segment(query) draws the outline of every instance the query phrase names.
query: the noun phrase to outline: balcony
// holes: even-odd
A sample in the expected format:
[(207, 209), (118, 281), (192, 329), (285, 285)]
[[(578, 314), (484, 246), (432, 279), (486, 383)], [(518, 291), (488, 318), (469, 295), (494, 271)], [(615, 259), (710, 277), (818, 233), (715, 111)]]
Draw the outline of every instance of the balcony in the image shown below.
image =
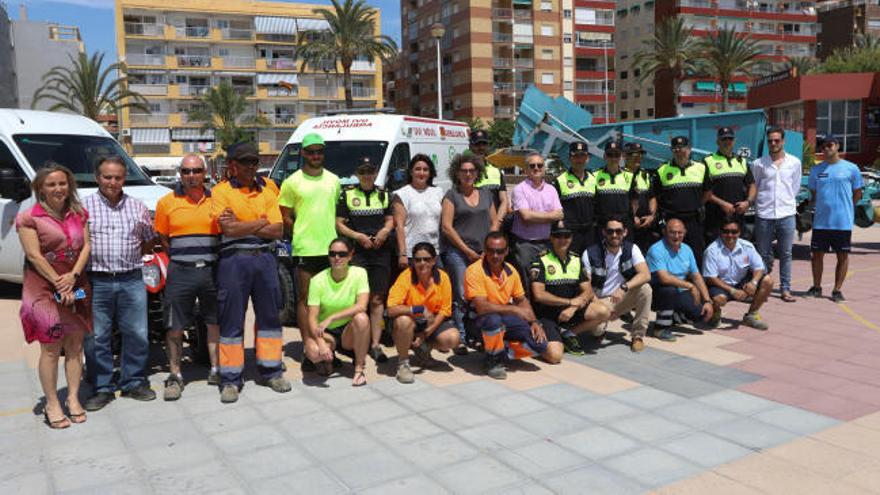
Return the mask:
[(176, 28), (176, 37), (195, 38), (208, 38), (210, 35), (210, 30), (208, 26), (192, 26), (188, 27), (180, 27)]
[(680, 7), (709, 8), (714, 8), (713, 3), (709, 0), (678, 0), (677, 4)]
[(534, 60), (525, 58), (514, 59), (514, 66), (517, 68), (521, 68), (530, 69), (534, 67)]
[(212, 152), (214, 149), (215, 143), (211, 142), (182, 142), (182, 148), (184, 153), (205, 153)]
[(513, 91), (514, 85), (512, 82), (497, 82), (493, 83), (494, 93), (510, 93)]
[(178, 55), (176, 56), (178, 67), (211, 67), (211, 57), (208, 55)]
[(129, 83), (129, 90), (145, 96), (165, 96), (168, 92), (168, 84), (133, 84)]
[(255, 91), (254, 87), (250, 86), (237, 85), (233, 85), (232, 88), (234, 92), (242, 96), (246, 97), (255, 95)]
[(614, 49), (614, 43), (610, 41), (600, 40), (582, 40), (578, 39), (575, 43), (575, 47), (582, 48), (601, 49), (605, 48), (609, 49)]
[(505, 43), (503, 42), (509, 43), (513, 41), (513, 35), (510, 33), (505, 33), (493, 32), (493, 42), (500, 43)]
[(604, 81), (576, 81), (575, 90), (575, 94), (580, 95), (602, 95), (608, 93), (605, 89)]
[(275, 59), (266, 59), (265, 61), (267, 69), (288, 70), (297, 70), (295, 59), (289, 58), (277, 58)]
[(207, 93), (211, 87), (206, 85), (193, 85), (183, 84), (179, 86), (179, 94), (182, 96), (199, 96), (203, 95)]
[(223, 68), (255, 68), (255, 59), (251, 57), (237, 56), (223, 56)]
[(124, 30), (126, 35), (137, 36), (141, 36), (160, 37), (164, 35), (164, 29), (162, 25), (150, 23), (124, 22)]
[(168, 113), (149, 113), (151, 114), (129, 113), (131, 124), (150, 125), (168, 125)]
[(254, 36), (254, 31), (249, 29), (229, 28), (222, 28), (221, 31), (221, 35), (224, 40), (252, 40)]
[(137, 53), (126, 54), (126, 61), (128, 66), (165, 66), (165, 56), (161, 55)]
[(524, 9), (514, 9), (514, 19), (517, 21), (527, 22), (531, 22), (532, 16), (532, 11)]
[(513, 16), (513, 9), (509, 8), (492, 8), (492, 15), (493, 19), (503, 19), (510, 20)]
[(513, 59), (509, 58), (501, 58), (493, 57), (493, 68), (498, 69), (509, 69), (513, 67)]
[(266, 92), (267, 96), (272, 97), (296, 97), (298, 94), (298, 86), (293, 86), (289, 91), (287, 88), (277, 87), (268, 87)]
[(351, 88), (352, 93), (352, 97), (357, 98), (375, 98), (376, 94), (375, 88), (369, 87), (360, 87), (356, 86)]
[(502, 118), (513, 118), (513, 108), (510, 106), (495, 106), (494, 111), (494, 116)]
[(371, 61), (356, 60), (352, 62), (351, 70), (356, 71), (375, 71), (376, 69), (375, 63)]
[(277, 125), (296, 125), (298, 120), (297, 114), (293, 113), (281, 113), (277, 114), (264, 114), (263, 117), (267, 118), (272, 124)]

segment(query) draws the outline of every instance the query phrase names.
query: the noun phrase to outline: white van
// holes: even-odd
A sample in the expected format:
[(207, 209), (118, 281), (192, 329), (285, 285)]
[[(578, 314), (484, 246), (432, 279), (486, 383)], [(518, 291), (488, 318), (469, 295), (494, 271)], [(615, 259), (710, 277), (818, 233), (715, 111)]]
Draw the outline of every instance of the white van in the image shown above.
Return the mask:
[(170, 190), (154, 184), (130, 158), (119, 143), (96, 122), (78, 115), (49, 112), (12, 109), (0, 109), (0, 209), (2, 213), (2, 224), (0, 228), (0, 280), (19, 283), (22, 279), (24, 256), (15, 228), (15, 218), (18, 213), (32, 206), (35, 200), (30, 188), (30, 181), (34, 176), (37, 169), (50, 160), (57, 162), (71, 169), (76, 179), (80, 197), (84, 198), (98, 191), (93, 169), (99, 157), (117, 155), (125, 160), (127, 167), (125, 192), (142, 201), (154, 212), (156, 202)]
[(392, 191), (405, 185), (406, 170), (411, 157), (420, 153), (430, 156), (438, 173), (433, 184), (446, 190), (450, 187), (448, 172), (449, 164), (454, 156), (468, 149), (468, 125), (461, 122), (391, 114), (342, 114), (333, 116), (319, 117), (306, 120), (295, 130), (276, 162), (269, 176), (280, 183), (301, 166), (300, 148), (303, 137), (310, 133), (317, 133), (325, 139), (325, 166), (340, 177), (343, 184), (352, 184), (357, 182), (354, 171), (360, 158), (369, 157), (373, 163), (379, 164), (377, 183)]

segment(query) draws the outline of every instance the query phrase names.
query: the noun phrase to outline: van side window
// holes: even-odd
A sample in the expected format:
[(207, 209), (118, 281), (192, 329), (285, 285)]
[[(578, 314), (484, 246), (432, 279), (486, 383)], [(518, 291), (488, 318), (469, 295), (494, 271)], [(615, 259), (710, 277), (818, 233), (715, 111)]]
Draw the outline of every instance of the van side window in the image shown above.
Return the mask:
[(6, 144), (0, 141), (0, 169), (5, 170), (10, 170), (15, 177), (25, 177), (25, 175), (22, 171), (19, 164)]
[(410, 152), (408, 143), (400, 143), (395, 148), (390, 159), (386, 181), (386, 187), (392, 191), (403, 187), (406, 183), (406, 172), (410, 159)]

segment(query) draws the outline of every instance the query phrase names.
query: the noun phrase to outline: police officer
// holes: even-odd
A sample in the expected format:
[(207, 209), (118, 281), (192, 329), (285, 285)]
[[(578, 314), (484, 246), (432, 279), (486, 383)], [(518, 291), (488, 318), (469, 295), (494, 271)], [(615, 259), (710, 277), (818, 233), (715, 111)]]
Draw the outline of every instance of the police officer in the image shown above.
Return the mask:
[(355, 171), (359, 182), (355, 185), (346, 186), (340, 195), (336, 209), (336, 226), (338, 233), (350, 238), (356, 243), (355, 255), (352, 260), (352, 264), (366, 269), (370, 287), (369, 313), (372, 340), (369, 354), (378, 364), (388, 360), (379, 343), (382, 330), (385, 297), (388, 289), (391, 273), (391, 245), (387, 241), (393, 229), (393, 218), (390, 206), (390, 194), (383, 188), (375, 185), (378, 168), (369, 158), (363, 157)]
[[(632, 186), (633, 174), (621, 168), (622, 149), (620, 143), (615, 141), (610, 141), (605, 145), (604, 152), (605, 166), (594, 173), (596, 184), (596, 192), (595, 207), (596, 223), (600, 231), (606, 220), (611, 217), (625, 218), (626, 228), (630, 231), (631, 223), (631, 207), (630, 194)], [(602, 239), (601, 231), (599, 232), (595, 239)]]
[(657, 197), (658, 208), (664, 221), (677, 217), (685, 224), (686, 234), (684, 241), (690, 246), (697, 260), (697, 266), (701, 266), (704, 247), (703, 206), (705, 200), (707, 184), (706, 177), (706, 164), (690, 160), (691, 150), (689, 140), (684, 136), (675, 136), (671, 141), (673, 159), (664, 163), (657, 169), (654, 179), (654, 190)]
[(472, 132), (470, 138), (469, 152), (482, 158), (484, 163), (484, 174), (475, 182), (475, 187), (491, 191), (493, 197), (493, 201), (499, 218), (503, 218), (508, 212), (510, 208), (509, 198), (501, 171), (486, 160), (489, 149), (489, 140), (488, 133), (484, 130), (479, 129)]
[(586, 169), (589, 158), (587, 143), (580, 141), (574, 141), (569, 146), (569, 153), (571, 165), (570, 169), (556, 178), (553, 184), (559, 195), (563, 210), (565, 225), (572, 231), (573, 235), (570, 250), (578, 256), (593, 242), (593, 224), (596, 183), (594, 175)]
[(633, 182), (630, 195), (633, 215), (633, 229), (632, 238), (643, 253), (660, 237), (655, 229), (657, 210), (657, 201), (654, 194), (652, 173), (641, 168), (641, 162), (644, 152), (641, 144), (634, 142), (629, 142), (624, 145), (625, 169), (633, 174)]
[(757, 189), (749, 166), (745, 158), (734, 156), (735, 134), (731, 127), (723, 127), (718, 130), (717, 137), (718, 150), (703, 160), (707, 168), (707, 176), (709, 190), (707, 194), (706, 215), (705, 227), (707, 244), (718, 238), (721, 222), (727, 219), (737, 219), (743, 215), (754, 201), (757, 193)]

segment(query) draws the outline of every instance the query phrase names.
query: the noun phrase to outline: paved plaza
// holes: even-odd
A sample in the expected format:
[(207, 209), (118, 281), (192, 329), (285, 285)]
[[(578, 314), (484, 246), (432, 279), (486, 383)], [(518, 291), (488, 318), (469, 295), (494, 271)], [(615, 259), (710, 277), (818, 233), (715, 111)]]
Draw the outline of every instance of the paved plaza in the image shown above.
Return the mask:
[[(285, 329), (287, 376), (295, 383), (292, 393), (280, 395), (253, 383), (254, 369), (237, 404), (221, 406), (217, 389), (206, 386), (204, 368), (187, 367), (188, 384), (180, 401), (166, 404), (160, 398), (166, 371), (156, 367), (150, 380), (160, 399), (146, 404), (120, 397), (100, 412), (90, 413), (86, 424), (51, 432), (42, 422), (40, 388), (34, 368), (38, 349), (24, 344), (17, 316), (19, 303), (11, 288), (0, 305), (7, 326), (0, 336), (0, 494), (105, 493), (418, 493), (661, 493), (665, 494), (786, 493), (880, 493), (880, 310), (877, 286), (880, 279), (880, 228), (856, 229), (844, 304), (808, 298), (789, 305), (774, 297), (761, 313), (772, 329), (766, 333), (734, 326), (746, 306), (729, 304), (720, 330), (680, 333), (677, 343), (665, 343), (649, 337), (646, 351), (634, 355), (622, 339), (611, 338), (587, 356), (566, 359), (555, 367), (531, 359), (514, 366), (506, 382), (483, 377), (480, 356), (434, 355), (445, 362), (439, 369), (418, 373), (416, 383), (404, 386), (394, 380), (395, 358), (378, 369), (369, 359), (368, 387), (350, 387), (351, 365), (329, 381), (300, 373), (301, 348), (295, 329)], [(793, 286), (797, 295), (809, 286), (808, 236), (796, 244)], [(826, 257), (825, 294), (830, 294), (834, 258)], [(610, 332), (623, 338), (619, 323)]]

